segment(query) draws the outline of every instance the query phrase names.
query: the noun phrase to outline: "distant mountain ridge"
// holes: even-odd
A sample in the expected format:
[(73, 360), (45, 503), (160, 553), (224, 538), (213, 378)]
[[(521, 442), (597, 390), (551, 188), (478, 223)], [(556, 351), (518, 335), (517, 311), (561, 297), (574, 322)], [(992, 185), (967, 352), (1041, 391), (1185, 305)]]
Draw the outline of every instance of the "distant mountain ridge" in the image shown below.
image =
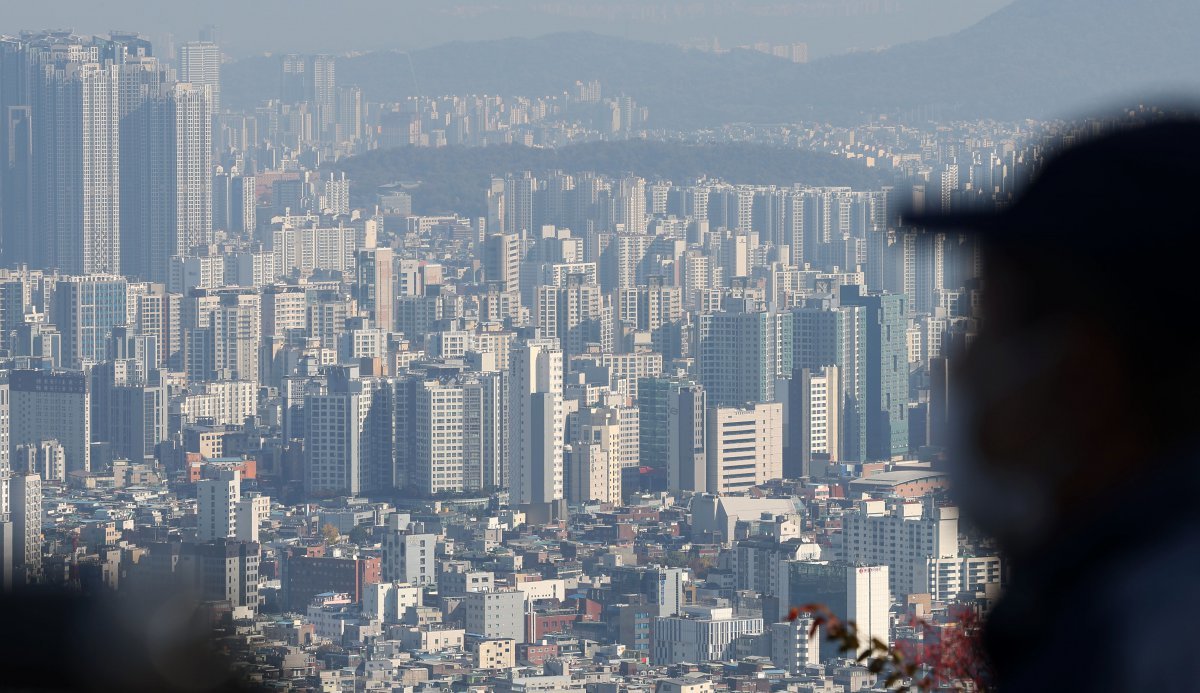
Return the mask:
[[(370, 99), (399, 99), (419, 92), (424, 95), (479, 93), (533, 96), (563, 92), (578, 79), (600, 79), (608, 94), (625, 93), (651, 109), (651, 126), (687, 128), (713, 126), (731, 122), (792, 122), (811, 119), (858, 122), (865, 114), (918, 112), (942, 119), (1014, 119), (1062, 114), (1115, 98), (1164, 91), (1200, 93), (1200, 53), (1194, 37), (1200, 34), (1200, 2), (1187, 0), (1017, 0), (973, 26), (948, 36), (872, 52), (839, 56), (801, 65), (747, 50), (716, 54), (586, 33), (553, 34), (537, 38), (450, 43), (410, 54), (393, 52), (375, 52), (341, 59), (338, 65), (339, 83), (361, 85)], [(278, 84), (278, 58), (252, 58), (225, 67), (223, 91), (228, 103), (254, 104)]]
[(373, 205), (379, 187), (401, 180), (421, 182), (413, 192), (414, 211), (420, 214), (460, 213), (469, 216), (487, 215), (485, 191), (492, 176), (528, 170), (540, 176), (555, 169), (573, 173), (588, 171), (611, 176), (633, 173), (651, 180), (665, 179), (680, 183), (703, 177), (716, 178), (735, 183), (789, 186), (796, 183), (818, 186), (849, 186), (859, 189), (875, 189), (894, 180), (888, 171), (867, 167), (860, 162), (822, 153), (743, 143), (702, 144), (634, 140), (615, 142), (593, 142), (550, 149), (508, 145), (481, 147), (410, 147), (379, 149), (332, 163), (326, 170), (346, 173), (351, 180), (355, 205)]

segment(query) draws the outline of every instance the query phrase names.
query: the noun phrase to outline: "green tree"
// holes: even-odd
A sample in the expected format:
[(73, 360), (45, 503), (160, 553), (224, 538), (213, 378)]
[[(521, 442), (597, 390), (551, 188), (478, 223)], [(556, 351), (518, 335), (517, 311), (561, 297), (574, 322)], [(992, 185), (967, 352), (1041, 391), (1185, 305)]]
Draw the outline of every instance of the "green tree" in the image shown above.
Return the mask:
[(352, 543), (359, 545), (370, 543), (371, 527), (365, 524), (359, 524), (354, 527), (349, 534), (349, 538)]

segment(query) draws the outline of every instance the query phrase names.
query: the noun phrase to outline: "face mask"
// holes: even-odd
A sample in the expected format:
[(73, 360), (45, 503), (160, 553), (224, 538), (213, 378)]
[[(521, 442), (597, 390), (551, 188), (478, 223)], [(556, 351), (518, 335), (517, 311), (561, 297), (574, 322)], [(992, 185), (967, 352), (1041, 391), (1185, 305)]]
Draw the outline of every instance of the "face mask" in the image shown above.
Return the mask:
[(965, 440), (952, 446), (954, 451), (951, 463), (951, 496), (959, 507), (964, 517), (986, 534), (996, 538), (1001, 545), (1012, 550), (1020, 550), (1035, 545), (1053, 517), (1053, 496), (1048, 478), (1001, 462), (985, 462), (975, 443)]
[[(1022, 460), (989, 459), (979, 444), (979, 433), (987, 415), (999, 406), (1009, 407), (1036, 392), (1036, 381), (1049, 377), (1065, 360), (1064, 340), (1050, 329), (1032, 332), (976, 355), (975, 368), (985, 367), (990, 370), (956, 380), (949, 413), (951, 435), (950, 456), (951, 493), (965, 518), (993, 537), (1007, 550), (1021, 551), (1036, 547), (1055, 520), (1057, 491), (1068, 475), (1071, 463), (1064, 440), (1051, 431), (1031, 438), (1034, 443), (1020, 452)], [(1042, 402), (1029, 402), (1026, 424), (1035, 428), (1053, 425), (1039, 408)]]

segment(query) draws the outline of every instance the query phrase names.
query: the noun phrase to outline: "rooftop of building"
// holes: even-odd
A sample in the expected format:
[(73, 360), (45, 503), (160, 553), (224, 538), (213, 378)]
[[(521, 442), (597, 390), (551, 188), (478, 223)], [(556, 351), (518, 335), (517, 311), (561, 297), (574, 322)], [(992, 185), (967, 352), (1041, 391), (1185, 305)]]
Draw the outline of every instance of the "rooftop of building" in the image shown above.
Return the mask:
[(853, 480), (851, 483), (857, 486), (890, 487), (921, 481), (938, 481), (947, 478), (946, 473), (927, 469), (917, 470), (899, 470), (879, 473)]

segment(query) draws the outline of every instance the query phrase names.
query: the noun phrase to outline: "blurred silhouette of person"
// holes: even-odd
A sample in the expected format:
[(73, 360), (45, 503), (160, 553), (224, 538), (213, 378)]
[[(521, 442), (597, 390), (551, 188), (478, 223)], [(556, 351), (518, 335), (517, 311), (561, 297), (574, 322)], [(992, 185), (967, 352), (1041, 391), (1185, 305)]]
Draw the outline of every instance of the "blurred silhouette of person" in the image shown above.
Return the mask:
[(1200, 122), (1165, 119), (1159, 123), (1121, 129), (1057, 152), (1013, 204), (999, 213), (909, 217), (911, 226), (978, 234), (983, 253), (981, 327), (953, 375), (953, 441), (948, 462), (962, 514), (996, 539), (1011, 570), (1008, 587), (988, 618), (983, 641), (1000, 691), (1196, 690), (1200, 677), (1192, 658), (1194, 625), (1200, 611), (1200, 505), (1190, 494), (1200, 475), (1200, 415), (1195, 404), (1200, 383), (1200, 356), (1188, 332), (1196, 316), (1198, 267), (1186, 248), (1200, 230), (1193, 206), (1200, 189)]
[(202, 608), (198, 600), (186, 591), (163, 585), (139, 590), (136, 594), (110, 595), (72, 593), (45, 585), (0, 595), (0, 656), (5, 664), (0, 672), (0, 690), (37, 691), (89, 691), (218, 693), (255, 690), (222, 647), (212, 613)]

